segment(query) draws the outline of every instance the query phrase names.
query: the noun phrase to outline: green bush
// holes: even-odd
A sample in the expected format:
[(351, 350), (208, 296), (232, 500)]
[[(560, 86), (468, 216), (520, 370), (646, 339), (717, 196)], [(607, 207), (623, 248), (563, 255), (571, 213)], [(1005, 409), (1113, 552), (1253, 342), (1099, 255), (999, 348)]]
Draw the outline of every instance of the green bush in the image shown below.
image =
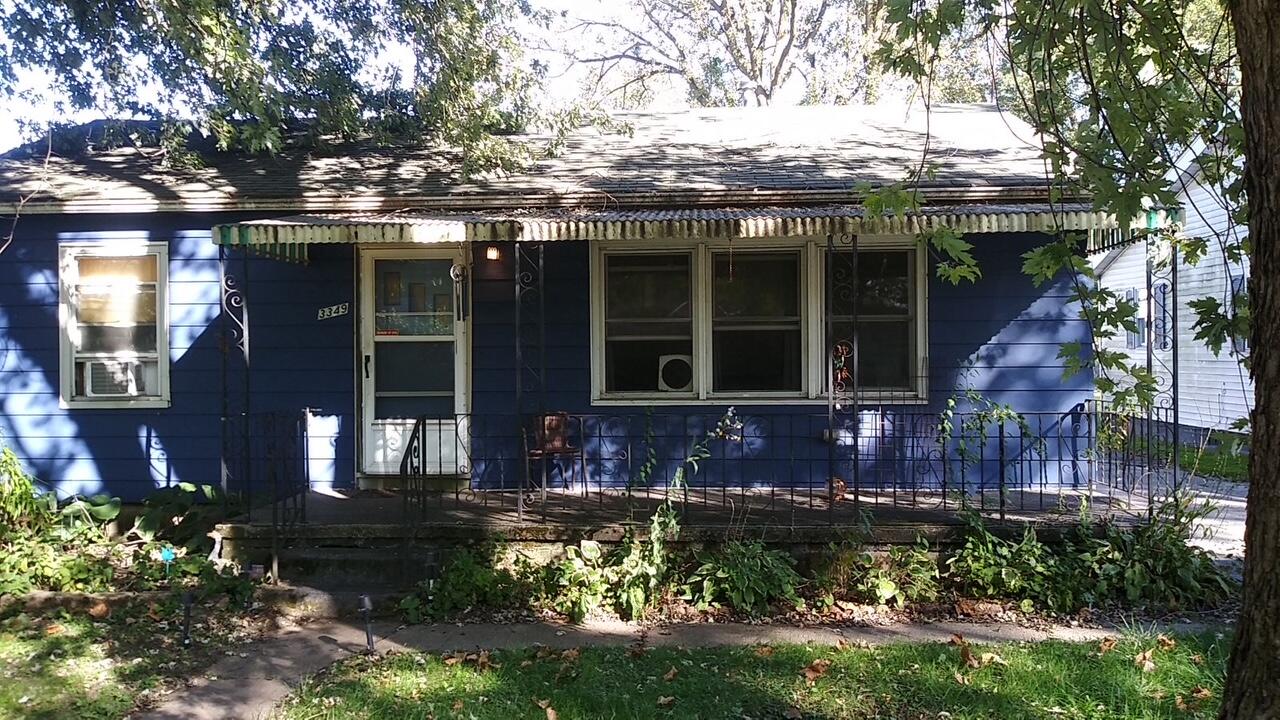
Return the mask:
[(921, 536), (913, 546), (895, 546), (885, 553), (873, 554), (854, 546), (832, 544), (815, 573), (815, 583), (820, 601), (827, 606), (837, 600), (852, 600), (885, 604), (893, 603), (901, 608), (908, 602), (930, 602), (936, 600), (940, 591), (938, 562), (930, 557), (928, 541)]
[(578, 546), (566, 548), (566, 558), (553, 567), (551, 575), (555, 593), (550, 599), (551, 606), (557, 611), (568, 616), (575, 622), (579, 622), (594, 610), (603, 606), (610, 589), (610, 580), (604, 552), (599, 543), (592, 541), (582, 541)]
[(1193, 507), (1189, 497), (1173, 498), (1156, 508), (1150, 517), (1129, 528), (1109, 523), (1098, 535), (1086, 524), (1056, 548), (1042, 544), (1028, 525), (1020, 542), (993, 537), (976, 515), (971, 517), (969, 534), (961, 551), (948, 561), (948, 580), (959, 593), (975, 597), (1023, 600), (1055, 612), (1071, 612), (1087, 606), (1152, 605), (1175, 607), (1202, 607), (1226, 597), (1231, 586), (1206, 552), (1188, 543), (1196, 536), (1196, 522), (1213, 509), (1207, 506)]
[(647, 538), (638, 540), (633, 533), (628, 532), (619, 548), (613, 555), (608, 577), (612, 602), (626, 619), (640, 619), (651, 609), (670, 586), (672, 558), (667, 542), (669, 538), (678, 537), (680, 528), (674, 509), (664, 504), (651, 518)]
[(1188, 543), (1198, 533), (1196, 523), (1213, 510), (1209, 505), (1193, 506), (1188, 496), (1171, 498), (1156, 508), (1151, 517), (1132, 527), (1106, 526), (1100, 537), (1083, 530), (1063, 548), (1063, 561), (1081, 603), (1087, 605), (1142, 604), (1187, 608), (1202, 607), (1223, 599), (1230, 591), (1231, 585), (1207, 552)]
[(208, 535), (215, 519), (210, 509), (222, 510), (223, 503), (197, 503), (197, 499), (220, 500), (215, 490), (183, 484), (159, 492), (146, 500), (146, 509), (125, 539), (108, 536), (108, 524), (120, 514), (121, 502), (111, 497), (73, 498), (60, 505), (53, 494), (41, 492), (10, 449), (0, 449), (0, 594), (16, 594), (39, 590), (95, 592), (99, 591), (191, 587), (205, 595), (225, 593), (243, 599), (252, 587), (229, 566), (208, 559), (213, 544)]
[(865, 570), (858, 588), (863, 597), (885, 605), (892, 602), (901, 608), (908, 602), (931, 602), (937, 599), (939, 591), (939, 569), (937, 561), (929, 556), (928, 541), (920, 537), (915, 546), (895, 546), (881, 556), (863, 555), (863, 566)]
[(516, 609), (532, 606), (535, 599), (541, 595), (542, 574), (522, 557), (509, 565), (502, 564), (498, 545), (478, 549), (463, 548), (453, 551), (440, 571), (440, 578), (420, 583), (415, 592), (405, 597), (399, 605), (409, 623), (418, 623), (425, 619), (440, 620), (475, 608)]
[(969, 519), (969, 532), (960, 551), (947, 560), (949, 582), (963, 595), (981, 598), (1010, 599), (1029, 602), (1054, 610), (1069, 610), (1076, 605), (1075, 588), (1063, 584), (1055, 553), (1039, 540), (1031, 525), (1025, 526), (1022, 538), (1016, 541), (997, 537), (988, 531), (978, 515), (970, 514)]
[(220, 487), (209, 485), (198, 485), (182, 482), (159, 490), (144, 499), (142, 514), (138, 515), (128, 535), (147, 543), (162, 542), (194, 552), (207, 552), (213, 547), (209, 534), (217, 523), (239, 511), (238, 497), (225, 495)]
[(18, 594), (40, 589), (59, 591), (99, 591), (111, 589), (123, 550), (105, 536), (104, 525), (120, 512), (119, 500), (102, 496), (88, 499), (74, 498), (61, 508), (53, 494), (40, 492), (33, 479), (23, 469), (16, 455), (9, 448), (0, 448), (0, 594)]
[(694, 601), (701, 609), (725, 603), (737, 611), (757, 614), (766, 610), (771, 603), (784, 600), (798, 607), (804, 606), (798, 592), (803, 580), (794, 567), (794, 560), (783, 551), (767, 548), (759, 541), (734, 541), (728, 542), (711, 552), (698, 556), (700, 564), (685, 582), (685, 598)]

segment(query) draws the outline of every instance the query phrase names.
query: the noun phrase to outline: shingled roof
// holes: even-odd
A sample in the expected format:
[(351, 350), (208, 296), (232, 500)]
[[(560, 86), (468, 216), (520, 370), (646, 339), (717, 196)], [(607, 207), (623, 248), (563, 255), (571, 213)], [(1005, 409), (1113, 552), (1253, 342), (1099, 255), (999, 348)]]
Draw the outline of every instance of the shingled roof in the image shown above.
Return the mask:
[(504, 176), (461, 177), (457, 154), (439, 150), (348, 145), (321, 151), (288, 151), (272, 157), (223, 153), (206, 155), (204, 168), (188, 169), (165, 167), (155, 149), (121, 149), (76, 157), (44, 157), (0, 158), (0, 211), (11, 210), (18, 197), (34, 193), (23, 212), (138, 212), (172, 210), (291, 210), (313, 212), (416, 210), (465, 211), (529, 208), (608, 209), (678, 207), (744, 207), (856, 202), (859, 183), (882, 185), (903, 179), (907, 168), (918, 165), (927, 142), (929, 162), (937, 171), (922, 184), (928, 202), (1043, 202), (1046, 192), (1045, 168), (1031, 128), (1015, 118), (984, 105), (942, 105), (932, 111), (860, 107), (721, 108), (662, 113), (621, 113), (617, 117), (633, 130), (629, 133), (609, 133), (587, 127), (574, 133), (557, 156), (536, 163), (523, 172)]

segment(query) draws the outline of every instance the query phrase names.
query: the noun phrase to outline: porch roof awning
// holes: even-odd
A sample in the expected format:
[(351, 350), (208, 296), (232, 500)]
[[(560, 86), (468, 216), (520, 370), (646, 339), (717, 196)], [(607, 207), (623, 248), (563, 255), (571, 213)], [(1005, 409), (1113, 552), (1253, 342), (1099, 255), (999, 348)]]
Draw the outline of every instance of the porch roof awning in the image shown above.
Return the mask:
[(505, 213), (461, 214), (398, 213), (369, 215), (301, 215), (215, 226), (214, 242), (293, 260), (305, 260), (307, 245), (341, 243), (374, 244), (422, 244), (505, 241), (555, 241), (638, 240), (663, 238), (726, 239), (819, 236), (835, 233), (916, 233), (945, 226), (964, 233), (1081, 231), (1100, 232), (1118, 230), (1121, 226), (1114, 215), (1096, 211), (1086, 203), (1059, 204), (953, 205), (927, 206), (906, 215), (869, 216), (861, 205), (756, 208), (514, 212)]

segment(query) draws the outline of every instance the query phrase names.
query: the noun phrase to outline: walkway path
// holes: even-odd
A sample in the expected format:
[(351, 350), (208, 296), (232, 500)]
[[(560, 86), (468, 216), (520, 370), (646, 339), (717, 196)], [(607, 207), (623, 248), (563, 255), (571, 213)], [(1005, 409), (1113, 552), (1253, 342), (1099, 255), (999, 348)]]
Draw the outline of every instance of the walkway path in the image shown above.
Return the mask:
[[(974, 642), (984, 643), (1049, 640), (1095, 641), (1117, 631), (1057, 626), (1043, 631), (1005, 623), (955, 623), (903, 624), (872, 628), (839, 628), (707, 623), (650, 629), (623, 622), (592, 622), (577, 626), (542, 623), (516, 624), (446, 624), (400, 627), (374, 624), (375, 646), (378, 652), (417, 650), (433, 652), (526, 647), (539, 643), (555, 648), (620, 645), (642, 642), (648, 645), (693, 647), (789, 643), (836, 645), (842, 643), (875, 645), (914, 642), (945, 642), (956, 632)], [(293, 628), (258, 642), (222, 659), (184, 690), (176, 693), (156, 709), (133, 716), (133, 720), (255, 720), (267, 716), (272, 708), (306, 677), (351, 654), (365, 650), (365, 631), (358, 623), (331, 621)], [(1179, 626), (1180, 631), (1195, 631), (1197, 627)]]

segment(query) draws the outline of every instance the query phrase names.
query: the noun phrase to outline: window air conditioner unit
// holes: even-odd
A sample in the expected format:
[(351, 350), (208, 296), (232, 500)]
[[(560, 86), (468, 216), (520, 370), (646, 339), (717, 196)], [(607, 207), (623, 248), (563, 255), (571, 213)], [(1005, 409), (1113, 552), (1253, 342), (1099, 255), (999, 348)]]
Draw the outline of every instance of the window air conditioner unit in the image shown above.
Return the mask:
[(688, 355), (664, 355), (658, 357), (658, 389), (663, 392), (687, 392), (692, 388), (693, 378), (692, 357)]
[(90, 361), (85, 363), (85, 392), (87, 397), (131, 397), (139, 395), (141, 368), (138, 362), (106, 361)]

